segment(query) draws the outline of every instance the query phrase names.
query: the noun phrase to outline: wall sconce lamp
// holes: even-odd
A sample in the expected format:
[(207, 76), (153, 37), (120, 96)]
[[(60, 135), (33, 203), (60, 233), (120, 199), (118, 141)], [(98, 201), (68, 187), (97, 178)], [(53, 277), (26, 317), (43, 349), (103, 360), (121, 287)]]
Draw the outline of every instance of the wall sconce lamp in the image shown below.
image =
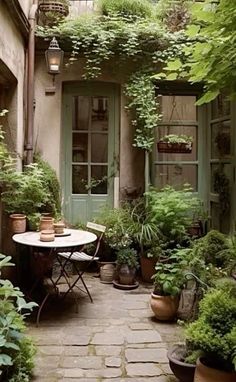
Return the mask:
[(49, 88), (46, 89), (46, 93), (55, 93), (55, 75), (60, 73), (62, 64), (63, 63), (64, 51), (60, 48), (58, 43), (55, 37), (54, 36), (50, 43), (49, 47), (46, 51), (45, 54), (47, 69), (48, 73), (53, 75), (53, 87)]

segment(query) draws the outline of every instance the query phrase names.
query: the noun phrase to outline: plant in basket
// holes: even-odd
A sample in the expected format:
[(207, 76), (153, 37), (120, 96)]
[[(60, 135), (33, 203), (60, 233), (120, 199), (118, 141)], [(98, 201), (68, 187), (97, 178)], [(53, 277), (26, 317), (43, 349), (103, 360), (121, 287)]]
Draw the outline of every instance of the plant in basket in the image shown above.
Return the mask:
[(192, 151), (193, 138), (190, 136), (185, 135), (181, 135), (169, 134), (161, 138), (157, 144), (158, 151), (164, 153), (191, 153)]

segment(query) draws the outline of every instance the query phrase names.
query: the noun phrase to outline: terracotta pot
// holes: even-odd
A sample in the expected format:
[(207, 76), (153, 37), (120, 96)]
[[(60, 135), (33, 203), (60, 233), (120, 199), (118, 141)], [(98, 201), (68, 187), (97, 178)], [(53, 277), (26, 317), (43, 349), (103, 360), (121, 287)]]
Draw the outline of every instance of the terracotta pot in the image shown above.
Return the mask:
[(59, 223), (54, 223), (53, 226), (54, 230), (56, 234), (63, 234), (64, 232), (65, 225), (62, 221), (61, 223), (57, 222)]
[(202, 361), (202, 359), (198, 359), (196, 364), (196, 368), (194, 378), (194, 382), (235, 382), (236, 380), (236, 372), (227, 372), (209, 367), (205, 365)]
[(40, 233), (40, 241), (47, 242), (54, 241), (55, 239), (55, 237), (54, 230), (42, 230)]
[(40, 231), (45, 230), (54, 230), (54, 225), (53, 227), (54, 219), (52, 217), (44, 216), (42, 216), (40, 220), (39, 229)]
[(20, 233), (24, 233), (26, 230), (26, 215), (22, 214), (11, 214), (10, 216), (11, 222), (12, 232), (17, 234)]
[(168, 352), (167, 356), (169, 360), (169, 364), (172, 371), (176, 378), (181, 382), (193, 382), (194, 380), (194, 374), (196, 366), (195, 364), (189, 364), (184, 362), (183, 360), (185, 356), (186, 352), (186, 350), (185, 345), (174, 345)]
[(101, 264), (100, 267), (100, 281), (103, 283), (108, 284), (112, 284), (113, 281), (115, 277), (115, 263), (113, 262), (114, 263), (109, 263)]
[(151, 278), (155, 272), (155, 266), (157, 261), (156, 258), (148, 258), (144, 256), (141, 256), (140, 258), (141, 270), (142, 278), (144, 282), (148, 282), (150, 283), (154, 281)]
[(136, 272), (134, 268), (131, 268), (127, 265), (124, 264), (120, 266), (119, 271), (119, 280), (120, 284), (127, 285), (133, 285), (135, 280), (135, 274)]
[(150, 306), (154, 313), (157, 319), (163, 321), (173, 320), (176, 316), (177, 310), (178, 310), (179, 300), (179, 296), (163, 296), (152, 293), (151, 296)]

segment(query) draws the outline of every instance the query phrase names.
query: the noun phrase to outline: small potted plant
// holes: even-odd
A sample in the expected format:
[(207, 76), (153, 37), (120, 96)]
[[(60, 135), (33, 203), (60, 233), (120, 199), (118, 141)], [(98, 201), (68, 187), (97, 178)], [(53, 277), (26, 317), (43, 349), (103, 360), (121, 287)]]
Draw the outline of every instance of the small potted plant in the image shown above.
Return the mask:
[(150, 304), (153, 311), (157, 319), (162, 321), (171, 320), (175, 318), (178, 309), (180, 294), (185, 281), (184, 274), (184, 269), (187, 264), (185, 259), (178, 258), (178, 256), (173, 251), (171, 255), (165, 260), (167, 262), (157, 263), (155, 268), (156, 272), (153, 276), (154, 284), (154, 291), (151, 295), (151, 300)]
[(193, 138), (190, 136), (185, 135), (181, 135), (169, 134), (161, 138), (157, 144), (158, 152), (163, 153), (191, 153), (192, 151)]
[(117, 256), (117, 267), (119, 283), (122, 285), (133, 285), (135, 284), (135, 280), (136, 270), (138, 269), (139, 265), (137, 251), (132, 248), (123, 248), (118, 251)]

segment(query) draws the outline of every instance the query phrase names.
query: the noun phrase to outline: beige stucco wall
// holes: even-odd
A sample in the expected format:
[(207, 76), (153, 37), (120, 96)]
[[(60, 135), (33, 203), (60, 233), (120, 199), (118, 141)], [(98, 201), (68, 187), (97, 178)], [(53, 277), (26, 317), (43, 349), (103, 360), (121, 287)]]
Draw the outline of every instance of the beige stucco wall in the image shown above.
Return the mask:
[[(55, 80), (57, 89), (55, 94), (51, 95), (45, 95), (45, 88), (52, 86), (52, 77), (46, 73), (46, 68), (44, 56), (37, 56), (36, 63), (36, 71), (35, 94), (36, 103), (35, 116), (35, 126), (34, 139), (36, 151), (40, 151), (44, 159), (48, 161), (60, 176), (61, 156), (60, 150), (61, 146), (61, 115), (62, 93), (62, 85), (63, 81), (78, 81), (82, 80), (82, 70), (83, 62), (75, 63), (67, 68), (64, 68), (61, 74), (57, 76)], [(132, 147), (133, 137), (133, 131), (129, 121), (130, 117), (123, 108), (126, 102), (121, 91), (120, 110), (120, 129), (118, 147), (119, 145), (120, 167), (120, 188), (121, 198), (126, 195), (125, 188), (129, 191), (133, 189), (139, 189), (143, 187), (143, 181), (144, 177), (143, 168), (143, 152), (139, 149)], [(122, 83), (115, 76), (115, 68), (113, 67), (114, 72), (107, 70), (106, 74), (97, 79), (100, 81)]]
[(16, 27), (3, 3), (0, 1), (0, 59), (5, 66), (9, 69), (16, 81), (16, 85), (9, 86), (7, 106), (9, 110), (7, 129), (10, 129), (10, 134), (12, 142), (14, 142), (16, 151), (21, 155), (23, 151), (23, 98), (24, 76), (25, 59), (24, 42), (22, 36)]
[(33, 3), (33, 0), (18, 0), (20, 4), (23, 11), (27, 17), (28, 19), (28, 15), (29, 13), (30, 7)]

